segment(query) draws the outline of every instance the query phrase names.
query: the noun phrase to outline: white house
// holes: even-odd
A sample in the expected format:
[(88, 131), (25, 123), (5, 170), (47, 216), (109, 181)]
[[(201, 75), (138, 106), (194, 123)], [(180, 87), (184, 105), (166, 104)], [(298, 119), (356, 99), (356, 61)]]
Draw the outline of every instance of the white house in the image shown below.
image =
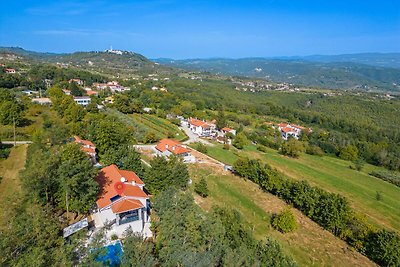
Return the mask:
[(49, 98), (33, 98), (32, 101), (34, 103), (42, 105), (51, 105), (52, 103), (51, 99)]
[(12, 68), (6, 68), (5, 71), (6, 73), (11, 74), (15, 74), (16, 72), (16, 70)]
[(222, 134), (223, 134), (224, 137), (226, 133), (230, 133), (234, 135), (236, 135), (236, 130), (226, 127), (225, 127), (221, 129)]
[(162, 139), (156, 146), (155, 148), (158, 155), (162, 155), (163, 156), (168, 157), (171, 155), (175, 155), (181, 157), (182, 157), (184, 163), (190, 163), (195, 162), (195, 157), (190, 154), (190, 150), (188, 148), (177, 141), (170, 139)]
[(216, 133), (216, 125), (213, 123), (203, 121), (196, 119), (190, 118), (188, 122), (189, 127), (192, 132), (200, 136), (205, 137), (214, 136)]
[(74, 96), (73, 99), (76, 103), (85, 107), (90, 103), (91, 99), (90, 97), (86, 96)]
[(120, 238), (125, 231), (131, 228), (133, 232), (140, 233), (145, 237), (151, 236), (150, 225), (150, 204), (149, 197), (144, 190), (145, 183), (132, 171), (120, 170), (115, 164), (102, 168), (95, 180), (99, 183), (100, 189), (96, 203), (96, 207), (91, 214), (96, 228), (101, 228), (109, 225), (111, 234), (115, 234)]
[(79, 85), (83, 85), (85, 83), (81, 80), (76, 78), (72, 79), (71, 79), (67, 82), (71, 83), (74, 82)]
[(288, 140), (289, 137), (292, 137), (296, 139), (300, 139), (298, 138), (300, 137), (302, 132), (307, 130), (307, 131), (311, 132), (312, 131), (310, 128), (308, 129), (302, 126), (297, 125), (293, 124), (280, 123), (279, 125), (278, 123), (278, 128), (281, 133), (281, 135), (284, 140)]

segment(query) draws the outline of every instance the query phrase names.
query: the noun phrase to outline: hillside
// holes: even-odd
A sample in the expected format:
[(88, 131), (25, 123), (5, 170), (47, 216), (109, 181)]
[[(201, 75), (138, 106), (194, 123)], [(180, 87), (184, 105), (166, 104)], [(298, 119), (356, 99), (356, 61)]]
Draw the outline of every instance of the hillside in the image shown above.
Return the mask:
[(297, 85), (317, 87), (333, 89), (353, 89), (367, 91), (383, 91), (400, 92), (400, 69), (374, 66), (364, 64), (348, 62), (313, 62), (301, 59), (290, 59), (286, 60), (280, 59), (253, 58), (233, 59), (216, 58), (218, 59), (192, 59), (180, 60), (162, 59), (154, 60), (159, 63), (190, 70), (205, 71), (220, 74), (258, 78), (262, 78), (276, 82), (285, 82)]
[(156, 71), (157, 72), (170, 71), (170, 68), (165, 68), (148, 60), (145, 56), (132, 52), (115, 50), (82, 52), (66, 53), (61, 54), (51, 53), (43, 53), (25, 50), (18, 47), (0, 47), (0, 55), (15, 55), (23, 58), (24, 60), (39, 63), (51, 63), (58, 64), (64, 67), (70, 66), (77, 67), (82, 69), (120, 76), (137, 72), (143, 73)]

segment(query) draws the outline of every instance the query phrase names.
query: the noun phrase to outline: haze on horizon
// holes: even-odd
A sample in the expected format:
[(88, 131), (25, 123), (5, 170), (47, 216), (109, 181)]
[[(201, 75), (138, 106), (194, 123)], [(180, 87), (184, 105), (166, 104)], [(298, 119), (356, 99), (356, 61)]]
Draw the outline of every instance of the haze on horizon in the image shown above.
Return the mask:
[(263, 1), (191, 1), (167, 0), (133, 1), (44, 1), (10, 1), (0, 9), (0, 46), (19, 46), (29, 50), (44, 52), (66, 52), (104, 50), (112, 46), (116, 49), (133, 51), (151, 58), (164, 57), (180, 59), (189, 58), (227, 57), (232, 58), (248, 57), (299, 56), (314, 54), (338, 54), (372, 52), (400, 52), (400, 1), (362, 1), (358, 0), (340, 1), (318, 1), (314, 0), (284, 1), (277, 0)]

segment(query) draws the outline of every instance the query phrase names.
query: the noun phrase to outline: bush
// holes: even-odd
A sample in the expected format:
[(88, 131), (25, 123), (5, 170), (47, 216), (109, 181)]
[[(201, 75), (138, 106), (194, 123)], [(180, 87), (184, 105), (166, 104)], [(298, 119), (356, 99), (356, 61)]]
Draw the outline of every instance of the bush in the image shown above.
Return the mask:
[(265, 153), (267, 152), (267, 148), (265, 146), (261, 145), (257, 145), (257, 150)]
[(205, 179), (203, 178), (201, 178), (199, 182), (195, 184), (194, 189), (194, 191), (202, 197), (205, 198), (208, 196), (209, 192), (207, 184)]
[(199, 142), (198, 142), (195, 147), (196, 149), (197, 150), (202, 153), (205, 154), (207, 153), (207, 146)]
[(293, 138), (292, 138), (287, 141), (288, 142), (283, 143), (282, 147), (281, 148), (281, 153), (290, 157), (297, 158), (305, 151), (304, 143)]
[(307, 145), (306, 152), (307, 154), (312, 155), (322, 156), (324, 155), (324, 151), (318, 146), (313, 145), (309, 145), (308, 147)]
[(223, 147), (224, 150), (229, 150), (230, 149), (230, 145), (228, 144), (224, 144)]
[(158, 141), (158, 139), (155, 134), (156, 133), (150, 132), (148, 132), (144, 137), (143, 142), (147, 144), (148, 143), (154, 143)]
[(283, 233), (293, 232), (296, 228), (297, 230), (297, 225), (295, 217), (291, 210), (287, 208), (280, 213), (273, 216), (271, 222), (272, 226), (277, 230)]

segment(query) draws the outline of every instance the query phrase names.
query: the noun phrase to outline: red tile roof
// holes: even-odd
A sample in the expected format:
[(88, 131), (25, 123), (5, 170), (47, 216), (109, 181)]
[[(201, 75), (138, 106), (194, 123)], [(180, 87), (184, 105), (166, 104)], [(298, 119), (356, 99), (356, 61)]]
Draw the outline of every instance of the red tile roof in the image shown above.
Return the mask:
[(124, 199), (111, 206), (112, 211), (116, 214), (132, 210), (135, 210), (143, 207), (143, 205), (139, 200), (133, 199)]
[(226, 127), (225, 127), (221, 129), (222, 131), (229, 132), (233, 130), (233, 129)]
[[(133, 172), (124, 170), (119, 170), (115, 164), (102, 168), (98, 175), (97, 174), (96, 180), (99, 184), (100, 190), (97, 201), (96, 202), (99, 208), (103, 208), (111, 204), (111, 198), (119, 194), (114, 187), (114, 183), (121, 182), (121, 178), (124, 177), (125, 181), (124, 183), (125, 187), (124, 191), (119, 195), (122, 197), (129, 197), (148, 198), (148, 195), (137, 185), (144, 185), (143, 181)], [(134, 184), (131, 182), (135, 182)]]
[(74, 136), (75, 141), (74, 142), (78, 144), (81, 144), (92, 147), (92, 148), (96, 148), (96, 147), (92, 142), (88, 140), (84, 140), (82, 139), (78, 136)]
[(286, 123), (279, 123), (278, 126), (282, 128), (284, 127), (288, 127), (289, 125)]
[(190, 150), (184, 147), (177, 141), (170, 139), (163, 139), (156, 145), (156, 149), (160, 151), (160, 152), (164, 152), (167, 150), (174, 154), (178, 155), (190, 152)]
[(292, 128), (288, 127), (285, 127), (281, 128), (281, 131), (288, 133), (291, 132), (297, 132)]
[(205, 126), (206, 122), (196, 119), (190, 119), (189, 122), (190, 124), (195, 126), (198, 127), (203, 127), (204, 124)]

